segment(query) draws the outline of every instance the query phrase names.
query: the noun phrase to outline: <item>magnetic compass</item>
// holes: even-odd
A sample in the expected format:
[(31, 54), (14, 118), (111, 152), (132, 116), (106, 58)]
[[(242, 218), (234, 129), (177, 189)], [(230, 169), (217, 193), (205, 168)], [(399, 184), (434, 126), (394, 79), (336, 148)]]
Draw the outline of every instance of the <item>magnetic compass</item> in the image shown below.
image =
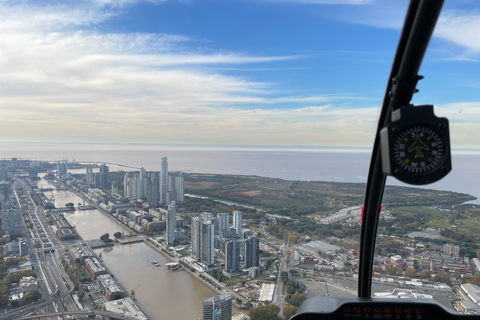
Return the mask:
[(420, 185), (432, 183), (441, 179), (448, 174), (451, 169), (450, 148), (448, 126), (448, 120), (445, 118), (439, 118), (434, 115), (433, 110), (433, 106), (429, 105), (412, 107), (411, 106), (402, 108), (393, 112), (392, 117), (392, 121), (388, 126), (381, 130), (382, 167), (384, 173), (395, 177), (403, 182), (411, 184)]

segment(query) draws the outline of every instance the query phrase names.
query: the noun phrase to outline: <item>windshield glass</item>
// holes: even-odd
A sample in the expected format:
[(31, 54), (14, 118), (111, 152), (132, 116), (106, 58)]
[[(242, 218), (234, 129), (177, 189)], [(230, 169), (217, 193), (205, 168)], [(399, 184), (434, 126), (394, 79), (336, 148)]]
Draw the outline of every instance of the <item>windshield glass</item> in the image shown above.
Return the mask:
[[(355, 0), (109, 1), (86, 0), (60, 2), (10, 1), (0, 2), (0, 109), (0, 180), (3, 258), (0, 270), (0, 313), (14, 316), (42, 307), (46, 313), (81, 311), (90, 316), (102, 310), (143, 319), (230, 319), (231, 315), (262, 319), (269, 313), (289, 319), (305, 299), (314, 296), (357, 296), (361, 215), (369, 163), (380, 109), (408, 2)], [(379, 223), (373, 274), (374, 296), (431, 298), (462, 313), (480, 310), (475, 292), (480, 284), (478, 248), (480, 177), (478, 75), (480, 6), (472, 1), (447, 1), (420, 70), (425, 79), (419, 83), (413, 104), (434, 104), (436, 115), (450, 119), (453, 170), (444, 180), (415, 189), (389, 177)]]

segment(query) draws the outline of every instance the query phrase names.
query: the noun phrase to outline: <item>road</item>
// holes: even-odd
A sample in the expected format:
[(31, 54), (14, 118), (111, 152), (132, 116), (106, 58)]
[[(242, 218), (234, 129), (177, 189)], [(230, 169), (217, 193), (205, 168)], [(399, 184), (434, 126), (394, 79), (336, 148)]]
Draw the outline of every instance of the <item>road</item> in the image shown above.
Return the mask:
[[(51, 314), (68, 310), (79, 310), (70, 294), (73, 290), (73, 284), (60, 263), (63, 256), (63, 247), (50, 228), (47, 224), (45, 218), (42, 213), (43, 207), (35, 205), (31, 197), (28, 197), (28, 211), (29, 217), (34, 224), (34, 240), (24, 224), (24, 226), (32, 264), (36, 268), (39, 281), (39, 290), (43, 298), (31, 305), (15, 309), (0, 315), (0, 319), (13, 319), (33, 311), (37, 311), (44, 307), (47, 313)], [(47, 249), (55, 251), (46, 255), (44, 249), (33, 249), (33, 240), (40, 242), (40, 232), (45, 233), (46, 237), (53, 247)], [(28, 195), (33, 191), (24, 181), (16, 179), (21, 182)], [(57, 315), (52, 315), (51, 319), (57, 319)], [(77, 319), (85, 318), (82, 316)]]
[[(282, 295), (282, 287), (283, 283), (281, 277), (281, 272), (288, 272), (290, 265), (293, 265), (293, 257), (295, 250), (293, 247), (288, 247), (288, 241), (286, 241), (283, 245), (281, 249), (283, 254), (280, 260), (276, 285), (273, 296), (272, 303), (278, 305), (280, 308), (279, 316), (283, 318), (283, 309), (286, 305), (286, 301)], [(286, 251), (290, 251), (292, 255), (290, 258), (291, 262), (288, 267), (285, 262), (286, 256)], [(288, 239), (288, 234), (286, 238)]]

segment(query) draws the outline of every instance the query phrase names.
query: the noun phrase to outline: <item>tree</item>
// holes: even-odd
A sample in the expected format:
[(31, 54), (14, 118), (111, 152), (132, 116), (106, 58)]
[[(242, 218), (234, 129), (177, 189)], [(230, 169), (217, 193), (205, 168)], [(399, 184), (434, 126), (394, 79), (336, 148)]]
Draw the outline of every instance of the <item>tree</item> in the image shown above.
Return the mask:
[(457, 281), (461, 279), (462, 278), (461, 273), (460, 271), (455, 271), (454, 276)]
[(291, 274), (293, 275), (291, 276), (295, 276), (299, 274), (299, 272), (298, 271), (294, 269), (290, 269), (289, 272)]
[(307, 299), (303, 294), (298, 293), (294, 293), (290, 298), (288, 301), (291, 305), (298, 307)]
[(286, 251), (286, 256), (290, 257), (291, 253), (291, 251), (289, 250)]
[[(112, 241), (108, 238), (110, 237), (109, 233), (106, 233), (104, 234), (99, 238), (106, 243), (110, 242)], [(109, 240), (111, 241), (108, 241)]]
[(413, 268), (410, 268), (405, 271), (405, 276), (412, 278), (417, 276), (418, 275), (417, 271)]
[(419, 275), (420, 278), (422, 279), (426, 279), (430, 280), (431, 278), (432, 273), (430, 271), (426, 270), (424, 271), (422, 271)]
[(286, 290), (288, 294), (293, 294), (291, 295), (295, 294), (296, 291), (294, 286), (288, 285), (287, 284)]
[(225, 281), (224, 280), (224, 275), (222, 271), (220, 270), (218, 270), (217, 276), (217, 280), (221, 282)]
[(55, 205), (51, 203), (47, 203), (44, 207), (44, 209), (48, 209), (46, 210), (51, 209), (55, 209)]
[(435, 282), (450, 283), (450, 277), (446, 274), (437, 274), (436, 276), (435, 274), (434, 280)]
[(122, 235), (121, 232), (116, 232), (113, 234), (115, 238), (121, 238)]
[(274, 304), (268, 304), (267, 306), (263, 306), (252, 309), (249, 312), (249, 316), (251, 320), (278, 320), (278, 314), (280, 311), (280, 307)]
[(285, 262), (288, 268), (290, 262), (291, 262), (289, 258), (287, 258), (286, 257)]
[(41, 243), (40, 242), (36, 242), (33, 244), (33, 248), (37, 249), (40, 248), (41, 248)]
[(477, 258), (480, 259), (480, 248), (476, 253)]
[(286, 305), (283, 310), (283, 314), (286, 319), (290, 319), (291, 317), (297, 313), (299, 308), (295, 306), (291, 305)]
[(37, 290), (33, 290), (21, 298), (20, 302), (20, 306), (26, 305), (38, 300), (41, 298), (41, 293)]
[(82, 300), (84, 298), (85, 294), (85, 292), (83, 291), (77, 291), (77, 295), (80, 300)]

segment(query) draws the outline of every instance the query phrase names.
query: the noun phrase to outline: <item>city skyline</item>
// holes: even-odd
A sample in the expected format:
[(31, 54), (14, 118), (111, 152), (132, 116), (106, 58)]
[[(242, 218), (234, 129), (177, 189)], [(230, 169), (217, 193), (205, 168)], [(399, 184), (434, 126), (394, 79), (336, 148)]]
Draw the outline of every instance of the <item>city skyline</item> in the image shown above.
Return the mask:
[[(0, 59), (4, 77), (0, 83), (3, 142), (17, 141), (111, 143), (222, 144), (245, 145), (320, 145), (371, 146), (379, 106), (381, 102), (407, 4), (394, 1), (338, 1), (285, 1), (121, 1), (117, 3), (84, 0), (44, 5), (32, 1), (4, 3), (0, 5), (2, 15), (0, 47), (5, 54)], [(447, 0), (420, 72), (427, 77), (419, 85), (420, 92), (415, 96), (414, 104), (433, 103), (439, 116), (448, 116), (452, 124), (452, 141), (455, 146), (479, 148), (478, 129), (480, 104), (476, 92), (480, 84), (478, 34), (480, 23), (478, 2)]]

